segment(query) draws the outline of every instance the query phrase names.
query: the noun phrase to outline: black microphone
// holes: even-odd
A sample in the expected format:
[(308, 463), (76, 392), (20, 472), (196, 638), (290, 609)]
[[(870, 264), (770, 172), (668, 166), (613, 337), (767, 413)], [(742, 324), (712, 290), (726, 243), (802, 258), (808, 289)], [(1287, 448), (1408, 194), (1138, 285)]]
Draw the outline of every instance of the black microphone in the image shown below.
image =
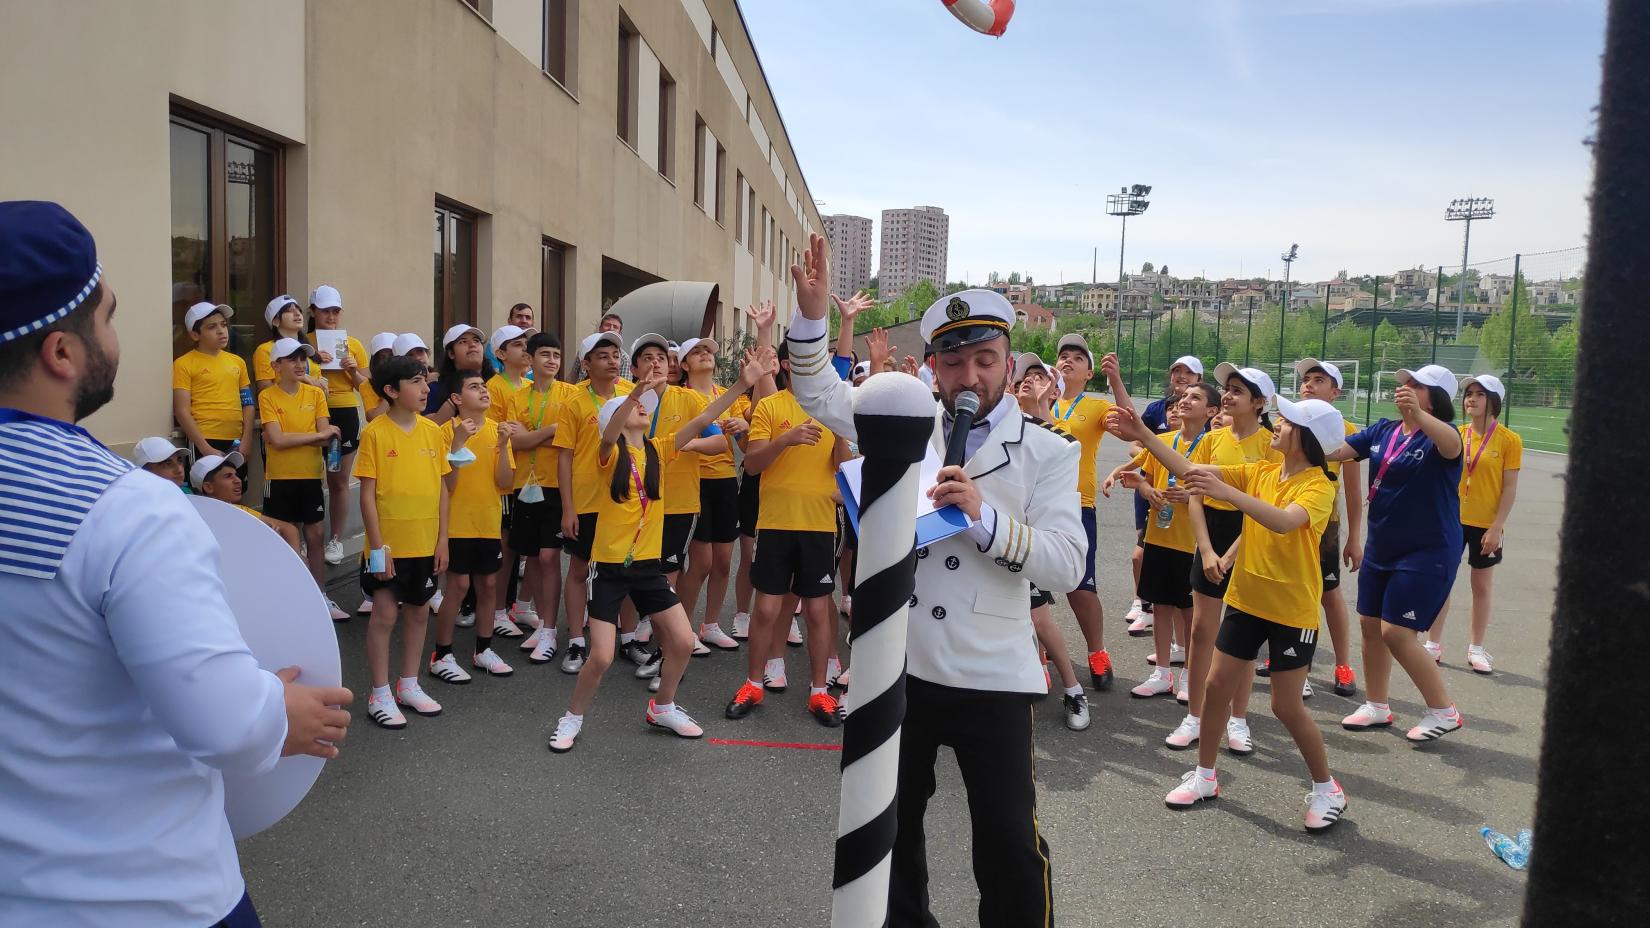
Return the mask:
[(965, 390), (957, 395), (954, 401), (954, 409), (951, 434), (947, 443), (943, 465), (948, 466), (962, 466), (965, 460), (967, 439), (980, 405), (979, 397), (973, 392)]

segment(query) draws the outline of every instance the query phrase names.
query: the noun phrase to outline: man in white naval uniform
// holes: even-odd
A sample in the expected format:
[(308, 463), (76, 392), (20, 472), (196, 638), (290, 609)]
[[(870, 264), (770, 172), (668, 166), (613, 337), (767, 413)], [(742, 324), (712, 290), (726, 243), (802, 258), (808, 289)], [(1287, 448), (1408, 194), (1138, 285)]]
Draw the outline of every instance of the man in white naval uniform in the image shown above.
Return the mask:
[[(934, 766), (940, 745), (953, 748), (966, 788), (974, 834), (971, 860), (980, 895), (979, 922), (988, 928), (1053, 925), (1050, 852), (1037, 827), (1032, 742), (1034, 695), (1047, 692), (1030, 615), (1030, 581), (1046, 589), (1073, 589), (1081, 579), (1086, 545), (1076, 487), (1079, 451), (1072, 439), (1026, 416), (1004, 392), (1013, 368), (1008, 336), (1015, 315), (1009, 303), (993, 291), (969, 290), (943, 297), (924, 313), (921, 336), (935, 348), (936, 406), (932, 443), (943, 457), (956, 396), (967, 389), (978, 394), (982, 416), (968, 434), (964, 466), (942, 469), (934, 500), (957, 505), (972, 520), (970, 529), (919, 551), (908, 633), (907, 712), (901, 737), (897, 826), (890, 887), (890, 926), (932, 926), (922, 820), (935, 787)], [(829, 366), (826, 247), (816, 234), (800, 268), (793, 267), (800, 309), (788, 332), (793, 390), (806, 410), (835, 433), (856, 440), (849, 387)]]
[(0, 202), (0, 913), (0, 926), (123, 928), (257, 925), (224, 811), (222, 771), (262, 772), (287, 753), (334, 757), (348, 721), (349, 690), (298, 685), (296, 667), (274, 675), (259, 668), (230, 613), (218, 571), (219, 548), (193, 508), (171, 482), (128, 464), (75, 424), (111, 399), (120, 350), (111, 319), (116, 303), (86, 228), (56, 203)]

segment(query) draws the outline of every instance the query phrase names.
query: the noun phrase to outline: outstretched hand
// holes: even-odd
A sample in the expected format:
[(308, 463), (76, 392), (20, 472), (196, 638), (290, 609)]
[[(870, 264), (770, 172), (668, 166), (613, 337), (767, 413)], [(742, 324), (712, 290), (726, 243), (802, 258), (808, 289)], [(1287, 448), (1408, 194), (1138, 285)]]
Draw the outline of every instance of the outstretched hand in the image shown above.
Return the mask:
[(869, 359), (870, 374), (880, 373), (891, 356), (891, 352), (888, 335), (885, 329), (875, 328), (866, 337)]
[(1113, 408), (1106, 418), (1106, 430), (1117, 437), (1127, 441), (1137, 441), (1151, 434), (1141, 421), (1137, 413), (1131, 408), (1119, 406)]
[(775, 306), (772, 300), (766, 300), (759, 304), (752, 303), (746, 310), (746, 315), (758, 331), (763, 331), (772, 327), (776, 313)]
[(776, 351), (771, 347), (764, 346), (745, 350), (741, 372), (740, 383), (745, 388), (753, 387), (764, 377), (776, 374), (779, 369)]
[(861, 290), (855, 293), (853, 297), (846, 301), (836, 294), (831, 295), (832, 300), (836, 302), (838, 310), (844, 320), (851, 320), (860, 313), (874, 306), (874, 302), (870, 297), (868, 291)]
[(811, 234), (808, 247), (803, 253), (803, 265), (792, 265), (791, 273), (796, 286), (798, 307), (804, 317), (810, 319), (826, 319), (829, 309), (829, 270), (828, 247), (825, 238), (817, 234)]

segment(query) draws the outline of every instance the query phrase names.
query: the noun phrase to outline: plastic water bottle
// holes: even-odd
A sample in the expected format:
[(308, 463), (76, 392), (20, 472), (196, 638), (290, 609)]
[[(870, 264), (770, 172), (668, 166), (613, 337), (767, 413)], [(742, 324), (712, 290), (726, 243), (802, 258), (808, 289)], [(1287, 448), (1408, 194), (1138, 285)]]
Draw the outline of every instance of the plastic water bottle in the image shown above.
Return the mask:
[(326, 453), (326, 469), (330, 472), (339, 472), (341, 465), (341, 443), (339, 437), (335, 436), (328, 441)]
[(1161, 530), (1166, 530), (1170, 528), (1174, 514), (1174, 509), (1171, 503), (1165, 502), (1158, 510), (1156, 514), (1156, 527)]
[(1481, 827), (1480, 833), (1491, 850), (1509, 866), (1516, 870), (1524, 870), (1528, 864), (1529, 852), (1527, 842), (1528, 831), (1522, 832), (1518, 841), (1488, 827)]

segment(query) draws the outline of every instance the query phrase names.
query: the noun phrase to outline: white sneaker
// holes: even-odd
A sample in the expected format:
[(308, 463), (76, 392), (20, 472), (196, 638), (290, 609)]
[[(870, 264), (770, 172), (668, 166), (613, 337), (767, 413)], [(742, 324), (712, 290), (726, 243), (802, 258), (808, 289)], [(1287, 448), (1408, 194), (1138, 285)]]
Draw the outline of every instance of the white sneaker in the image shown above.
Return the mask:
[(648, 685), (648, 689), (650, 693), (658, 693), (662, 686), (662, 673), (652, 677)]
[(1334, 781), (1334, 790), (1329, 793), (1309, 792), (1304, 799), (1305, 809), (1304, 817), (1306, 830), (1310, 832), (1320, 832), (1328, 829), (1338, 822), (1347, 805), (1346, 796), (1338, 781)]
[(711, 649), (702, 641), (695, 637), (691, 657), (700, 657), (707, 656), (712, 653)]
[(373, 599), (370, 597), (366, 597), (357, 610), (357, 614), (370, 614), (373, 610)]
[(783, 659), (774, 659), (767, 662), (763, 676), (764, 689), (770, 692), (784, 692), (788, 685), (786, 670)]
[(1441, 663), (1442, 655), (1442, 647), (1441, 643), (1431, 641), (1430, 639), (1425, 639), (1423, 644), (1428, 654), (1434, 659), (1435, 663)]
[(627, 659), (634, 665), (639, 667), (646, 663), (654, 650), (639, 641), (633, 640), (622, 644), (618, 647), (620, 655)]
[(1123, 618), (1125, 622), (1131, 624), (1140, 618), (1141, 615), (1146, 614), (1141, 600), (1137, 597), (1131, 601), (1131, 605)]
[(840, 612), (843, 617), (851, 617), (852, 613), (852, 596), (844, 593), (840, 607)]
[(1417, 724), (1406, 733), (1406, 738), (1412, 742), (1425, 742), (1437, 739), (1464, 726), (1464, 719), (1453, 706), (1444, 710), (1430, 708)]
[(450, 653), (437, 659), (432, 652), (432, 658), (428, 665), (428, 669), (431, 676), (443, 682), (456, 685), (463, 685), (471, 682), (472, 677), (460, 667), (454, 655)]
[(512, 605), (508, 611), (510, 618), (520, 626), (530, 626), (536, 629), (541, 627), (541, 621), (534, 605), (530, 602), (518, 601)]
[(1063, 703), (1065, 711), (1065, 721), (1067, 728), (1073, 731), (1084, 731), (1092, 724), (1086, 694), (1073, 694), (1063, 695)]
[(1313, 697), (1314, 693), (1312, 686), (1309, 679), (1305, 679), (1303, 682), (1302, 696), (1303, 700), (1309, 699)]
[(335, 622), (341, 622), (348, 621), (350, 617), (349, 613), (343, 611), (335, 601), (328, 599), (327, 604), (331, 619)]
[(1154, 626), (1154, 615), (1148, 612), (1137, 611), (1128, 626), (1128, 634), (1132, 637), (1145, 637), (1150, 635)]
[(683, 738), (696, 739), (703, 736), (703, 730), (678, 704), (663, 712), (657, 711), (651, 699), (644, 715), (644, 719), (648, 725), (665, 729)]
[(407, 723), (406, 719), (397, 706), (393, 696), (369, 696), (368, 705), (368, 715), (370, 719), (381, 727), (392, 730), (397, 730), (405, 728)]
[(523, 637), (525, 633), (509, 617), (505, 610), (496, 610), (493, 617), (492, 636), (514, 639)]
[(472, 666), (478, 669), (486, 671), (490, 675), (498, 677), (510, 676), (513, 672), (513, 668), (503, 661), (490, 647), (472, 656)]
[(1341, 724), (1344, 729), (1355, 731), (1360, 731), (1376, 728), (1386, 728), (1391, 726), (1393, 719), (1390, 709), (1380, 708), (1370, 702), (1366, 701), (1354, 712), (1344, 717)]
[(1130, 690), (1131, 695), (1137, 698), (1149, 698), (1174, 692), (1175, 687), (1172, 670), (1164, 668), (1158, 668), (1142, 683)]
[(1182, 705), (1189, 705), (1189, 681), (1190, 677), (1189, 672), (1182, 670), (1177, 676), (1177, 680), (1175, 696), (1177, 702)]
[(1493, 657), (1481, 646), (1469, 646), (1467, 654), (1468, 663), (1473, 671), (1480, 674), (1489, 674), (1493, 672)]
[(786, 640), (787, 645), (794, 647), (800, 647), (803, 643), (803, 638), (799, 623), (797, 618), (793, 616)]
[(1226, 727), (1227, 748), (1233, 754), (1239, 756), (1247, 756), (1253, 753), (1254, 749), (1251, 733), (1247, 721), (1229, 717)]
[(1176, 750), (1183, 750), (1188, 748), (1199, 741), (1201, 724), (1200, 719), (1187, 715), (1176, 728), (1164, 739), (1167, 746)]
[(394, 698), (397, 703), (410, 709), (420, 715), (430, 717), (441, 715), (442, 710), (441, 705), (426, 694), (416, 683), (410, 684), (398, 684), (394, 687)]
[(545, 664), (551, 662), (557, 652), (557, 636), (556, 629), (551, 626), (542, 626), (535, 634), (538, 638), (528, 658), (531, 664)]
[(836, 682), (843, 672), (842, 666), (838, 657), (829, 657), (827, 663), (827, 669), (826, 673), (827, 683), (827, 688), (831, 688), (837, 686)]
[(743, 641), (748, 639), (748, 635), (750, 619), (749, 613), (743, 612), (738, 612), (734, 617), (733, 630), (732, 637), (737, 640)]
[(564, 715), (559, 719), (555, 730), (548, 744), (549, 750), (556, 753), (566, 753), (573, 748), (577, 737), (582, 729), (582, 720), (576, 720)]
[(661, 674), (663, 657), (662, 650), (654, 650), (649, 653), (648, 658), (641, 664), (637, 666), (634, 672), (634, 676), (639, 679), (656, 678)]
[(578, 674), (584, 665), (586, 656), (586, 645), (574, 643), (569, 645), (561, 666), (562, 671), (567, 674)]
[(652, 630), (651, 616), (641, 616), (635, 632), (636, 640), (645, 644), (651, 642)]
[(529, 652), (535, 650), (539, 642), (544, 635), (543, 629), (539, 628), (534, 630), (531, 634), (525, 637), (518, 645), (519, 650)]
[(699, 638), (702, 643), (726, 651), (734, 651), (739, 649), (739, 644), (722, 629), (719, 624), (701, 625)]
[(427, 603), (432, 614), (439, 610), (444, 600), (444, 594), (438, 589)]
[(461, 611), (455, 621), (455, 626), (459, 628), (471, 628), (475, 625), (476, 619), (476, 614), (472, 611)]
[(329, 539), (325, 544), (323, 550), (324, 561), (331, 565), (337, 565), (341, 563), (343, 559), (344, 551), (342, 543), (338, 538), (334, 537)]
[(831, 685), (835, 686), (844, 692), (848, 690), (850, 685), (850, 668), (845, 668), (835, 677), (830, 680)]
[(1169, 792), (1165, 798), (1165, 803), (1169, 808), (1180, 809), (1190, 808), (1201, 801), (1217, 799), (1219, 795), (1219, 787), (1217, 778), (1208, 778), (1201, 776), (1195, 769), (1183, 775), (1178, 786)]
[[(1183, 647), (1176, 643), (1171, 643), (1170, 654), (1170, 661), (1171, 665), (1183, 665), (1186, 657), (1186, 653)], [(1156, 666), (1157, 660), (1155, 651), (1148, 653), (1146, 660), (1149, 665)]]

